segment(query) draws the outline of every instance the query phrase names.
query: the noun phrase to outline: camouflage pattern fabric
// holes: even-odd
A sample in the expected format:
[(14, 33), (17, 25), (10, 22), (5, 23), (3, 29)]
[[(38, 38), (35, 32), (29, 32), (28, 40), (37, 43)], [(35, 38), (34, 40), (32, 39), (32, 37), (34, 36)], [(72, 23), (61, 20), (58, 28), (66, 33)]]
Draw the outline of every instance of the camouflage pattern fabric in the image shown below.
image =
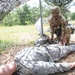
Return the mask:
[(65, 33), (66, 45), (69, 45), (70, 43), (71, 35), (72, 31), (70, 27), (66, 26), (65, 31)]
[(62, 35), (61, 35), (63, 39), (64, 35), (66, 24), (65, 18), (61, 15), (59, 15), (57, 20), (56, 21), (52, 15), (51, 15), (48, 21), (50, 26), (51, 32), (51, 34), (54, 34), (55, 32), (59, 27), (61, 24), (62, 31)]
[(52, 74), (57, 72), (61, 72), (68, 71), (71, 69), (69, 63), (56, 63), (53, 61), (57, 61), (61, 58), (64, 57), (69, 53), (73, 51), (75, 51), (75, 45), (65, 46), (61, 46), (57, 44), (55, 45), (49, 45), (45, 46), (35, 47), (26, 48), (19, 52), (17, 54), (15, 57), (15, 61), (17, 65), (17, 69), (15, 73), (15, 74), (12, 75), (45, 75)]
[(68, 24), (67, 27), (69, 27), (71, 30), (71, 34), (74, 34), (75, 29), (75, 25), (71, 24)]

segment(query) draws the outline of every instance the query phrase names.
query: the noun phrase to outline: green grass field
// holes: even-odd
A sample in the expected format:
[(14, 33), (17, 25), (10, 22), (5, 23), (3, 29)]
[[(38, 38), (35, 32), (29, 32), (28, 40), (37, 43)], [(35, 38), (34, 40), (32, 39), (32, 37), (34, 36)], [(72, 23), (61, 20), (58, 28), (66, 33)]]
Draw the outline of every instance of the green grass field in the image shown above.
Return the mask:
[[(1, 26), (0, 29), (0, 51), (1, 51), (5, 50), (8, 46), (9, 47), (20, 45), (31, 45), (32, 44), (33, 45), (35, 41), (36, 40), (40, 37), (39, 36), (37, 32), (36, 27), (33, 25), (28, 25), (26, 26), (17, 26), (5, 27)], [(44, 26), (45, 30), (48, 28), (48, 25), (46, 25)]]
[[(23, 45), (29, 45), (27, 46), (32, 45), (33, 45), (35, 41), (39, 38), (40, 35), (38, 35), (35, 25), (19, 26), (18, 24), (18, 26), (14, 26), (8, 27), (0, 26), (0, 52), (4, 50), (9, 47), (17, 46), (18, 44), (18, 46)], [(50, 36), (50, 32), (47, 32), (47, 30), (49, 27), (49, 25), (44, 25), (43, 28), (44, 33)], [(71, 23), (75, 25), (75, 21), (71, 21), (68, 23)]]

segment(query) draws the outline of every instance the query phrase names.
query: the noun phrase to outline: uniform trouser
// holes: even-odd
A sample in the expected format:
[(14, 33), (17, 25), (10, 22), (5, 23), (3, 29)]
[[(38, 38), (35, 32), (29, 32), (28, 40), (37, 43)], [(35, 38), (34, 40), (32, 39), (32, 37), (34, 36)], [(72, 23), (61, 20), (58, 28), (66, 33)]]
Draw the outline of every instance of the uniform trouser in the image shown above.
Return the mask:
[[(53, 47), (47, 46), (47, 50), (48, 49), (50, 53), (54, 53), (52, 54), (51, 55), (54, 61), (53, 62), (49, 61), (50, 62), (44, 61), (29, 61), (31, 60), (27, 61), (20, 61), (23, 60), (19, 57), (21, 59), (17, 60), (19, 59), (16, 59), (17, 65), (19, 69), (18, 68), (18, 73), (21, 75), (45, 75), (52, 74), (58, 72), (62, 72), (67, 71), (71, 69), (70, 66), (70, 64), (68, 63), (55, 63), (54, 60), (55, 62), (57, 58), (58, 61), (60, 58), (65, 56), (69, 53), (73, 51), (75, 51), (75, 45), (70, 45), (72, 46), (52, 46), (56, 49), (51, 48)], [(54, 55), (55, 52), (56, 55)], [(60, 57), (57, 57), (58, 56)]]

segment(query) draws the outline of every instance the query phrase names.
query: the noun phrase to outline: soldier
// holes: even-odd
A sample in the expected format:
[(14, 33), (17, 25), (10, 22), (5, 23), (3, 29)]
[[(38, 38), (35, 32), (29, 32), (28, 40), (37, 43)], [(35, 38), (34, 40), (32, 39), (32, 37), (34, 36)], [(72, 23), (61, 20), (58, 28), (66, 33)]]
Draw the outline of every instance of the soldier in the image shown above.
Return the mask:
[(58, 42), (62, 40), (62, 45), (64, 42), (65, 37), (64, 39), (65, 35), (65, 30), (66, 24), (66, 20), (61, 14), (60, 8), (57, 6), (55, 6), (52, 10), (51, 14), (52, 12), (52, 14), (49, 19), (48, 21), (50, 26), (51, 32), (51, 40), (53, 40), (54, 34), (55, 33), (57, 37), (58, 41)]
[(19, 52), (17, 54), (15, 58), (15, 62), (17, 66), (17, 68), (14, 74), (12, 75), (45, 75), (52, 74), (58, 72), (60, 72), (69, 71), (70, 69), (75, 67), (75, 62), (71, 63), (66, 63), (68, 62), (64, 63), (56, 63), (53, 61), (57, 61), (61, 58), (64, 57), (69, 53), (75, 51), (75, 45), (65, 46), (61, 46), (57, 44), (58, 45), (49, 45), (45, 46), (35, 47), (26, 48)]

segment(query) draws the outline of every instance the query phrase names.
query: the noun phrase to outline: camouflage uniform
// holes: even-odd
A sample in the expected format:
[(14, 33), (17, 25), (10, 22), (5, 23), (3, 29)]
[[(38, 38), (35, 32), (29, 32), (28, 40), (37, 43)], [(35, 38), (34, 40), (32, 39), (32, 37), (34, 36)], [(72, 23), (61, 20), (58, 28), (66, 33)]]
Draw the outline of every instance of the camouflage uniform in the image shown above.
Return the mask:
[(19, 52), (17, 54), (15, 58), (15, 62), (17, 63), (17, 73), (20, 75), (45, 75), (52, 74), (58, 72), (62, 72), (67, 71), (71, 69), (70, 67), (70, 63), (56, 63), (53, 61), (57, 61), (61, 58), (64, 57), (69, 53), (73, 51), (75, 51), (75, 45), (66, 46), (52, 45), (46, 45), (48, 46), (44, 46), (36, 47), (26, 48)]
[(72, 32), (70, 27), (68, 26), (66, 26), (65, 33), (66, 45), (69, 45), (71, 36), (71, 32)]
[(54, 34), (56, 32), (60, 25), (61, 25), (62, 31), (62, 36), (61, 34), (62, 38), (63, 38), (65, 30), (65, 26), (66, 24), (64, 19), (60, 14), (57, 20), (56, 20), (51, 16), (49, 20), (50, 30), (51, 28), (51, 34)]
[[(52, 11), (52, 15), (50, 16), (48, 21), (50, 26), (51, 31), (51, 35), (55, 35), (53, 34), (57, 32), (57, 29), (59, 29), (61, 25), (61, 33), (60, 34), (62, 35), (56, 35), (58, 40), (62, 39), (67, 36), (65, 36), (65, 35), (67, 31), (65, 30), (67, 29), (66, 26), (67, 25), (66, 20), (60, 13), (60, 9), (57, 7), (55, 7)], [(53, 16), (53, 14), (59, 14), (57, 19), (56, 20)], [(69, 32), (70, 32), (70, 31), (69, 30)], [(70, 35), (70, 34), (69, 33), (69, 35)], [(70, 36), (69, 37), (70, 39)]]

